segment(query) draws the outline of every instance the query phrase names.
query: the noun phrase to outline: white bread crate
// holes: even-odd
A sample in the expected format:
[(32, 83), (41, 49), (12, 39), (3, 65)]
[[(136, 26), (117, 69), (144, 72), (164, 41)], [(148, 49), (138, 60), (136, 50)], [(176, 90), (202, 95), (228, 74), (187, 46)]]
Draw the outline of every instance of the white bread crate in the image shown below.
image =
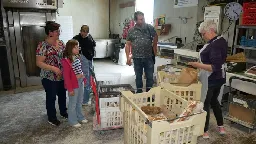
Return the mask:
[[(171, 112), (179, 116), (188, 105), (188, 101), (185, 100), (171, 92), (160, 87), (155, 87), (157, 88), (152, 88), (149, 92), (138, 94), (134, 94), (128, 91), (123, 91), (121, 99), (120, 108), (123, 113), (124, 125), (124, 138), (125, 144), (183, 144), (196, 144), (198, 136), (203, 135), (206, 116), (206, 112), (190, 116), (188, 120), (177, 122), (172, 123), (168, 121), (163, 120), (155, 121), (149, 121), (148, 117), (141, 109), (142, 106), (159, 106), (164, 105), (168, 107)], [(147, 101), (150, 97), (150, 102)]]
[[(158, 86), (159, 86), (170, 91), (174, 92), (175, 94), (180, 96), (186, 100), (191, 101), (200, 101), (201, 97), (201, 91), (202, 85), (200, 82), (194, 83), (188, 86), (185, 86), (173, 84), (173, 83), (177, 83), (178, 77), (174, 75), (169, 74), (168, 72), (160, 71), (159, 70), (157, 77), (157, 82)], [(178, 73), (175, 74), (178, 75)]]
[(176, 76), (180, 74), (180, 72), (172, 72), (172, 74), (169, 73), (171, 72), (159, 71), (157, 73), (157, 83), (158, 85), (163, 82), (166, 83), (177, 83), (178, 81), (178, 76)]
[(119, 97), (111, 97), (109, 98), (100, 98), (99, 100), (99, 104), (100, 110), (119, 110)]
[(95, 75), (99, 85), (109, 85), (120, 84), (121, 77), (121, 73), (96, 73)]
[(184, 99), (188, 101), (200, 101), (201, 97), (201, 92), (202, 84), (200, 82), (191, 84), (192, 85), (186, 86), (179, 86), (168, 83), (167, 83), (162, 82), (158, 85), (164, 89), (166, 89), (174, 93), (179, 96), (180, 96)]
[(98, 95), (100, 96), (99, 101), (100, 114), (101, 122), (100, 129), (111, 129), (122, 128), (123, 126), (123, 116), (119, 108), (120, 100), (120, 98), (119, 98), (121, 94), (120, 92), (103, 92)]
[(114, 129), (119, 128), (123, 128), (123, 116), (122, 112), (118, 109), (114, 110), (115, 109), (104, 109), (106, 110), (101, 109), (100, 112), (101, 122), (101, 126), (100, 124), (101, 129), (105, 129), (109, 128)]

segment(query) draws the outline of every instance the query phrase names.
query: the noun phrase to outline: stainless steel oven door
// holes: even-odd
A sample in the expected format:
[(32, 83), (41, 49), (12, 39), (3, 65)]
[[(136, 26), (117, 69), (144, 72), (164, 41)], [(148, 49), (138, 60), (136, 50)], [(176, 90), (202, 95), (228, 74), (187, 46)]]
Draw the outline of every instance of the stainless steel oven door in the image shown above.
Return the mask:
[(56, 17), (56, 13), (51, 13), (29, 12), (14, 12), (10, 11), (7, 13), (8, 19), (8, 26), (9, 32), (10, 46), (12, 53), (13, 66), (16, 85), (16, 87), (24, 87), (28, 86), (41, 85), (40, 70), (36, 65), (36, 49), (39, 42), (44, 40), (45, 38), (44, 26), (46, 21), (50, 20), (54, 21)]
[(40, 68), (36, 66), (36, 49), (39, 42), (44, 40), (45, 38), (45, 36), (44, 27), (38, 26), (23, 26), (22, 29), (23, 50), (24, 52), (22, 55), (22, 61), (24, 61), (25, 65), (26, 76), (27, 82), (27, 86), (32, 85), (40, 85), (41, 83), (39, 76), (40, 78)]

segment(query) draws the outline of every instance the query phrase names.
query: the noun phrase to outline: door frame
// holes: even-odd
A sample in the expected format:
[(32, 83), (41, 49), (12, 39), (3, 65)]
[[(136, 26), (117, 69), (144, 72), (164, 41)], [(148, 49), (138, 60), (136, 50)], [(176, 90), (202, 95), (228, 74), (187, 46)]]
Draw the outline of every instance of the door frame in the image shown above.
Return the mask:
[(24, 51), (22, 33), (22, 27), (25, 26), (45, 26), (45, 22), (48, 21), (55, 21), (56, 19), (56, 14), (54, 11), (53, 13), (49, 12), (30, 12), (8, 11), (8, 24), (9, 36), (12, 52), (13, 65), (15, 81), (16, 83), (16, 87), (25, 87), (30, 86), (41, 85), (41, 78), (36, 76), (27, 76), (26, 67), (26, 63), (23, 56), (24, 56)]

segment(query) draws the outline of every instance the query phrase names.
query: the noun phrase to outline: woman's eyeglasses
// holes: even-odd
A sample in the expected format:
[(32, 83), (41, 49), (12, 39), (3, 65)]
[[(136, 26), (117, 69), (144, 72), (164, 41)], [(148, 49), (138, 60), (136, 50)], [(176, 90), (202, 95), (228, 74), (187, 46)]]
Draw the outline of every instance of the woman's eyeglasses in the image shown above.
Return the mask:
[(53, 32), (60, 33), (63, 31), (59, 29), (60, 30), (56, 30)]
[(78, 49), (81, 50), (81, 47), (77, 46), (74, 47)]

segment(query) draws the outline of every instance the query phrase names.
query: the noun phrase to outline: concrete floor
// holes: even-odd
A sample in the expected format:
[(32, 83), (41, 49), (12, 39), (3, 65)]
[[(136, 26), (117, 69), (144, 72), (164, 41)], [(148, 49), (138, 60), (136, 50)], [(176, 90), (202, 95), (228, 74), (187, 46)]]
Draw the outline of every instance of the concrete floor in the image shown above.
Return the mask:
[[(18, 93), (16, 94), (0, 93), (0, 144), (64, 144), (123, 144), (123, 129), (112, 130), (101, 133), (92, 129), (92, 118), (91, 107), (84, 107), (85, 114), (89, 122), (78, 129), (70, 127), (66, 121), (62, 119), (62, 123), (59, 127), (55, 127), (48, 124), (45, 107), (45, 95), (44, 91), (37, 88), (39, 90), (28, 90), (29, 92)], [(211, 136), (210, 140), (204, 140), (200, 137), (197, 143), (202, 144), (256, 144), (256, 133), (248, 134), (244, 128), (235, 124), (231, 125), (229, 121), (225, 121), (225, 125), (228, 133), (226, 136), (219, 136), (216, 132), (215, 120), (213, 116), (211, 118), (210, 132)], [(114, 64), (109, 61), (95, 61), (95, 69), (96, 73), (122, 73), (121, 82), (130, 84), (134, 86), (134, 75), (133, 68), (128, 66), (119, 66)]]

